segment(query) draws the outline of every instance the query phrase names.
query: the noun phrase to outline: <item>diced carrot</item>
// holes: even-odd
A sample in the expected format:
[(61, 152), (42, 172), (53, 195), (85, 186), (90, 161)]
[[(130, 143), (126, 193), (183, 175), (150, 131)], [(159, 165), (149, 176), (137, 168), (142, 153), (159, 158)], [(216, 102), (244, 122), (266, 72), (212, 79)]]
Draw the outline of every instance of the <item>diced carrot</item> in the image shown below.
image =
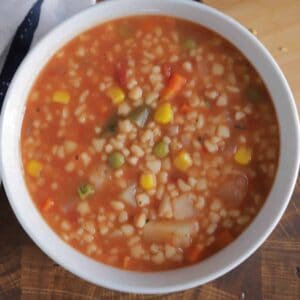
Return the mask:
[(100, 113), (104, 113), (103, 114), (107, 112), (108, 110), (108, 105), (104, 104), (100, 107)]
[(105, 107), (105, 106), (101, 109), (101, 113), (106, 113), (108, 111), (108, 107)]
[(93, 75), (93, 77), (91, 79), (92, 83), (96, 84), (99, 83), (100, 79), (99, 75)]
[(47, 212), (51, 210), (54, 205), (54, 201), (52, 199), (48, 198), (44, 203), (42, 207), (42, 211), (45, 212)]
[(116, 78), (122, 88), (126, 89), (127, 87), (128, 80), (126, 70), (127, 72), (127, 64), (123, 61), (122, 61), (118, 63), (116, 67)]
[(124, 269), (128, 269), (132, 266), (133, 260), (131, 257), (127, 256), (126, 256), (123, 261), (123, 267)]
[(201, 259), (204, 255), (204, 249), (202, 247), (196, 246), (194, 247), (192, 247), (187, 253), (185, 259), (186, 257), (186, 260), (192, 263), (193, 263)]
[(217, 247), (221, 249), (222, 248), (223, 248), (233, 241), (234, 239), (234, 238), (230, 232), (231, 231), (225, 230), (224, 230), (217, 235), (216, 240)]
[(179, 93), (186, 83), (186, 79), (182, 76), (178, 74), (173, 74), (170, 78), (170, 79), (165, 88), (162, 92), (161, 95), (161, 99), (166, 101), (171, 99), (177, 95)]
[(141, 25), (141, 28), (140, 29), (147, 32), (152, 31), (152, 30), (154, 27), (156, 23), (151, 19), (145, 19)]
[(180, 107), (180, 111), (185, 114), (191, 111), (192, 109), (193, 108), (189, 105), (185, 103), (186, 104), (184, 104)]

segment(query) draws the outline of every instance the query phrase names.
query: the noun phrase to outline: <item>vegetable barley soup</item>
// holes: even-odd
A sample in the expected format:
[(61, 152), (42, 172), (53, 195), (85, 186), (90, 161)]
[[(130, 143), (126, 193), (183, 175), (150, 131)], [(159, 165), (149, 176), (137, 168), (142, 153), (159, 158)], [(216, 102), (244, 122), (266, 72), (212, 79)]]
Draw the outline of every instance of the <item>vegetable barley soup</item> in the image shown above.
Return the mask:
[(279, 148), (279, 132), (275, 111), (269, 94), (262, 80), (246, 58), (231, 44), (215, 33), (201, 26), (171, 17), (155, 16), (140, 16), (116, 20), (98, 26), (81, 34), (66, 45), (53, 56), (40, 74), (29, 95), (22, 129), (21, 148), (26, 182), (33, 200), (45, 220), (64, 241), (86, 255), (106, 264), (130, 270), (151, 271), (181, 267), (199, 262), (229, 244), (249, 225), (264, 203), (273, 183), (278, 164)]

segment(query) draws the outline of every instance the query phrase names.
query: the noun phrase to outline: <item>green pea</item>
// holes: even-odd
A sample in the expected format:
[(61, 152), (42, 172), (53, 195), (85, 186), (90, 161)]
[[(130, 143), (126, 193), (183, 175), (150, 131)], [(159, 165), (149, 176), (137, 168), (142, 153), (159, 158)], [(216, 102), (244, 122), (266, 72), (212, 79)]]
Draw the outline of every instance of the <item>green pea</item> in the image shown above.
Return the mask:
[(93, 195), (95, 192), (94, 187), (90, 184), (83, 184), (81, 185), (80, 185), (77, 191), (80, 198), (81, 199), (83, 200), (89, 196)]
[(132, 36), (133, 34), (133, 29), (130, 25), (126, 24), (121, 24), (118, 28), (118, 32), (121, 37), (124, 38), (128, 38)]
[(186, 50), (192, 50), (197, 48), (197, 44), (195, 40), (190, 38), (187, 39), (183, 42), (182, 47)]
[(108, 158), (108, 162), (111, 167), (115, 169), (119, 168), (125, 163), (125, 159), (122, 153), (116, 151), (111, 153)]
[(169, 147), (167, 143), (163, 141), (159, 141), (161, 142), (158, 142), (154, 145), (153, 152), (158, 158), (162, 158), (166, 157), (169, 153)]
[(255, 103), (256, 102), (258, 102), (262, 100), (262, 94), (259, 88), (254, 86), (251, 86), (247, 88), (246, 93), (247, 98), (251, 101)]

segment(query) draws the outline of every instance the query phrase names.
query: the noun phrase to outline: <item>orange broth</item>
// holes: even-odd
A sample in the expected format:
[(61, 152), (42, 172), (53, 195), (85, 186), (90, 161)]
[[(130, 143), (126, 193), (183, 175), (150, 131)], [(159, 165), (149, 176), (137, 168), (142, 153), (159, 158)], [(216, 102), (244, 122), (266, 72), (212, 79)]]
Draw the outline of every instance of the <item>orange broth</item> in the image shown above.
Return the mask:
[(79, 35), (61, 49), (51, 58), (38, 77), (29, 94), (22, 127), (21, 148), (26, 184), (36, 206), (48, 224), (68, 244), (96, 260), (120, 268), (143, 271), (165, 270), (194, 264), (222, 249), (238, 236), (253, 220), (263, 204), (272, 186), (278, 165), (279, 147), (278, 123), (272, 101), (264, 83), (253, 67), (240, 51), (219, 35), (199, 25), (171, 17), (155, 16), (140, 16), (115, 20), (102, 24)]

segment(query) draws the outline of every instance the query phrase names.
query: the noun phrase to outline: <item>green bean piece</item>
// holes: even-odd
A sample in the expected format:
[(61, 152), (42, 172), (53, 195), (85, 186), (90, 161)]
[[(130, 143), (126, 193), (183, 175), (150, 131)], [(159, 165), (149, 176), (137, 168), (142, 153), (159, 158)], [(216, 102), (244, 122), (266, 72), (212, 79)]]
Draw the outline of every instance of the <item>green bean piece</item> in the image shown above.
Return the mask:
[(88, 184), (84, 184), (80, 185), (78, 189), (77, 190), (79, 196), (81, 200), (83, 200), (92, 195), (96, 192), (95, 191), (94, 187), (90, 184), (86, 183)]
[(107, 137), (115, 134), (117, 130), (119, 118), (118, 115), (114, 114), (114, 115), (110, 117), (110, 118), (107, 122), (101, 134), (102, 137)]
[(123, 154), (117, 151), (110, 153), (109, 157), (108, 158), (108, 162), (111, 168), (117, 169), (123, 166), (125, 162), (125, 158), (124, 158)]

